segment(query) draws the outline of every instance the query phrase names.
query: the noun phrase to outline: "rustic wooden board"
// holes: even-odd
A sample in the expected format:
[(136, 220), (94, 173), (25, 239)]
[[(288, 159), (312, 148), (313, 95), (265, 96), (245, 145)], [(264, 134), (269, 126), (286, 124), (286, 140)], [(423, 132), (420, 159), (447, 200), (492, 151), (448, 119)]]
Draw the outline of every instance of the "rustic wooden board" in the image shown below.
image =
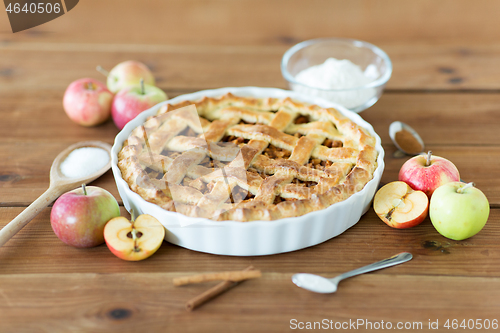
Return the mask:
[[(386, 258), (403, 251), (409, 251), (416, 257), (409, 263), (383, 273), (389, 274), (469, 276), (500, 276), (500, 272), (496, 263), (500, 258), (500, 246), (497, 241), (500, 236), (500, 209), (492, 209), (489, 220), (484, 229), (477, 235), (465, 241), (455, 241), (447, 239), (437, 233), (428, 218), (419, 226), (406, 230), (399, 230), (388, 227), (376, 216), (372, 209), (353, 227), (341, 235), (319, 245), (298, 251), (276, 255), (255, 257), (242, 257), (220, 256), (192, 251), (165, 242), (158, 252), (149, 259), (139, 262), (125, 262), (115, 257), (105, 245), (89, 249), (78, 249), (65, 245), (54, 234), (50, 225), (50, 209), (47, 208), (17, 235), (0, 249), (0, 275), (46, 273), (116, 273), (139, 272), (147, 273), (170, 272), (203, 272), (233, 270), (253, 265), (264, 272), (290, 273), (295, 272), (310, 272), (332, 276)], [(21, 212), (22, 208), (0, 208), (0, 228)]]
[[(62, 94), (69, 83), (83, 77), (93, 77), (99, 79), (105, 78), (94, 70), (97, 65), (101, 65), (108, 70), (121, 61), (135, 59), (144, 62), (153, 70), (159, 87), (166, 90), (175, 89), (196, 90), (229, 86), (257, 86), (287, 88), (287, 83), (282, 77), (280, 70), (281, 57), (291, 45), (262, 46), (224, 46), (214, 45), (204, 46), (150, 45), (112, 44), (114, 43), (93, 44), (21, 42), (17, 41), (0, 44), (0, 53), (2, 60), (0, 67), (0, 92), (32, 94), (34, 90), (53, 88)], [(497, 79), (500, 75), (500, 44), (496, 42), (485, 44), (469, 44), (446, 42), (431, 45), (424, 43), (404, 41), (398, 44), (388, 43), (377, 44), (386, 51), (393, 62), (394, 69), (392, 77), (388, 83), (387, 90), (465, 90), (476, 89), (497, 91), (500, 87)]]
[[(498, 135), (500, 95), (487, 93), (446, 94), (404, 93), (385, 93), (377, 104), (360, 114), (374, 126), (375, 131), (380, 135), (386, 151), (386, 166), (382, 182), (388, 182), (396, 179), (400, 168), (406, 159), (393, 158), (395, 148), (390, 141), (388, 134), (389, 124), (395, 120), (401, 120), (413, 126), (421, 135), (427, 144), (426, 148), (432, 150), (435, 154), (449, 159), (457, 165), (464, 180), (473, 181), (486, 193), (491, 203), (496, 205), (500, 205), (500, 179), (494, 175), (500, 174), (500, 156)], [(24, 93), (0, 93), (2, 100), (0, 112), (4, 116), (0, 124), (0, 156), (5, 156), (0, 161), (0, 181), (3, 189), (0, 193), (0, 202), (2, 206), (15, 205), (26, 206), (40, 195), (48, 186), (48, 174), (53, 158), (70, 144), (88, 139), (99, 140), (112, 144), (115, 136), (118, 132), (111, 120), (100, 126), (88, 128), (72, 123), (66, 116), (59, 103), (63, 93), (52, 90), (37, 90), (29, 99)], [(97, 186), (103, 186), (119, 199), (111, 171), (93, 183)], [(167, 91), (173, 97), (181, 93), (180, 91)]]
[[(49, 185), (49, 172), (52, 161), (58, 153), (70, 144), (63, 143), (55, 143), (17, 142), (19, 143), (0, 144), (0, 156), (9, 156), (11, 159), (1, 163), (0, 180), (2, 187), (0, 194), (0, 206), (27, 206), (45, 191)], [(436, 155), (444, 157), (452, 161), (458, 167), (462, 180), (475, 182), (477, 187), (485, 193), (491, 205), (500, 206), (500, 180), (496, 175), (500, 175), (500, 146), (472, 146), (468, 147), (454, 146), (428, 145), (428, 148), (432, 150)], [(382, 179), (382, 184), (397, 180), (399, 171), (404, 163), (409, 157), (393, 157), (397, 149), (391, 144), (384, 144), (386, 156), (384, 173)], [(91, 185), (100, 186), (111, 192), (121, 205), (121, 201), (111, 170)]]
[[(216, 299), (191, 313), (184, 309), (185, 302), (214, 284), (207, 284), (173, 288), (171, 280), (182, 273), (166, 273), (146, 274), (138, 272), (134, 273), (97, 274), (92, 273), (9, 275), (0, 276), (0, 285), (10, 287), (0, 289), (0, 324), (4, 331), (93, 332), (133, 332), (141, 330), (164, 332), (256, 332), (289, 332), (294, 318), (298, 322), (330, 321), (335, 322), (363, 321), (392, 323), (394, 330), (398, 322), (421, 323), (422, 326), (408, 326), (416, 331), (428, 331), (429, 321), (439, 321), (440, 332), (446, 330), (443, 326), (447, 319), (458, 319), (460, 323), (464, 319), (498, 319), (500, 290), (500, 278), (428, 276), (388, 275), (377, 273), (361, 276), (342, 282), (337, 293), (333, 295), (316, 294), (295, 287), (290, 281), (291, 273), (264, 273), (262, 278), (243, 282)], [(360, 331), (380, 331), (365, 326), (358, 326)]]
[(375, 105), (359, 114), (372, 125), (381, 138), (383, 143), (390, 143), (388, 128), (393, 121), (402, 121), (413, 127), (419, 133), (429, 149), (436, 145), (444, 145), (468, 147), (481, 146), (489, 147), (493, 146), (500, 147), (500, 140), (497, 135), (500, 128), (500, 95), (491, 93), (385, 93)]
[[(382, 47), (392, 59), (395, 71), (380, 102), (361, 114), (381, 136), (386, 154), (383, 184), (397, 179), (397, 173), (406, 158), (396, 158), (386, 130), (393, 120), (405, 121), (417, 130), (434, 153), (454, 161), (465, 181), (474, 181), (488, 196), (492, 208), (489, 220), (482, 233), (458, 243), (438, 235), (428, 218), (419, 226), (405, 231), (389, 228), (376, 217), (372, 209), (356, 225), (338, 237), (308, 249), (265, 257), (228, 257), (195, 252), (166, 243), (148, 260), (132, 263), (115, 258), (104, 245), (91, 249), (74, 249), (60, 242), (51, 230), (48, 207), (0, 250), (0, 332), (93, 332), (128, 331), (217, 332), (290, 332), (290, 319), (308, 323), (325, 319), (340, 322), (352, 320), (422, 322), (422, 326), (407, 331), (428, 331), (428, 322), (438, 320), (442, 332), (447, 319), (500, 319), (499, 289), (500, 229), (500, 115), (500, 30), (497, 23), (500, 2), (489, 0), (420, 0), (403, 2), (396, 0), (309, 1), (291, 0), (217, 0), (208, 2), (200, 0), (103, 1), (86, 0), (55, 21), (12, 35), (5, 14), (0, 22), (0, 229), (48, 187), (48, 172), (54, 156), (73, 142), (92, 139), (112, 143), (117, 131), (112, 122), (93, 128), (84, 128), (70, 122), (61, 109), (63, 92), (70, 82), (81, 77), (104, 78), (93, 69), (99, 64), (109, 69), (122, 60), (137, 59), (151, 67), (161, 88), (172, 97), (184, 93), (227, 86), (266, 86), (287, 88), (278, 67), (283, 53), (295, 43), (312, 38), (334, 36), (362, 39)], [(192, 273), (242, 269), (251, 264), (263, 271), (263, 278), (245, 282), (192, 313), (185, 312), (183, 303), (214, 284), (174, 288), (170, 281), (175, 277)], [(292, 273), (302, 271), (333, 276), (403, 251), (411, 251), (415, 257), (410, 263), (344, 281), (336, 295), (318, 295), (297, 288), (289, 281)], [(120, 199), (110, 171), (92, 184), (105, 188)]]
[[(166, 89), (193, 89), (248, 85), (286, 87), (286, 83), (281, 77), (279, 66), (282, 54), (295, 43), (312, 38), (337, 36), (367, 40), (381, 47), (389, 54), (394, 64), (393, 78), (389, 81), (388, 89), (498, 89), (499, 63), (499, 30), (495, 25), (500, 5), (494, 1), (449, 0), (437, 2), (429, 0), (421, 0), (402, 5), (397, 0), (385, 1), (362, 0), (345, 3), (341, 1), (252, 1), (248, 0), (235, 2), (222, 0), (212, 2), (196, 1), (129, 1), (125, 7), (119, 0), (100, 1), (90, 0), (78, 4), (72, 12), (46, 24), (12, 35), (7, 20), (0, 21), (0, 86), (2, 90), (16, 90), (27, 91), (43, 86), (51, 86), (63, 90), (73, 79), (89, 76), (99, 76), (93, 70), (97, 64), (110, 68), (120, 61), (128, 59), (142, 60), (153, 68), (161, 86)], [(108, 16), (109, 12), (116, 13), (111, 21)]]
[(53, 42), (92, 43), (120, 43), (200, 45), (253, 45), (288, 44), (296, 41), (325, 36), (343, 36), (375, 41), (411, 41), (440, 42), (451, 40), (470, 43), (498, 41), (500, 34), (497, 24), (497, 14), (500, 10), (500, 3), (489, 0), (478, 0), (473, 2), (466, 0), (416, 0), (404, 4), (397, 0), (352, 0), (347, 3), (341, 0), (330, 1), (314, 0), (305, 2), (300, 0), (280, 0), (276, 1), (256, 0), (231, 1), (225, 0), (208, 1), (198, 0), (152, 0), (145, 2), (140, 0), (128, 1), (125, 5), (122, 0), (87, 0), (81, 2), (70, 13), (43, 25), (17, 34), (13, 37), (5, 15), (0, 22), (0, 30), (5, 41), (16, 40), (31, 41), (36, 39)]
[[(5, 144), (0, 143), (0, 156), (8, 156), (12, 159), (0, 160), (0, 183), (2, 187), (0, 194), (0, 206), (27, 206), (45, 191), (49, 185), (49, 172), (52, 161), (58, 153), (70, 145), (63, 142), (40, 143), (34, 142), (19, 142), (15, 143)], [(428, 148), (432, 150), (436, 155), (444, 157), (450, 160), (457, 166), (464, 181), (473, 181), (486, 195), (492, 205), (500, 206), (500, 178), (496, 175), (500, 175), (500, 146), (453, 146), (429, 145)], [(391, 144), (383, 144), (386, 153), (384, 174), (381, 180), (382, 184), (398, 179), (399, 170), (409, 157), (393, 157), (396, 150), (395, 146)], [(110, 171), (91, 184), (102, 187), (111, 192), (121, 205), (121, 200), (118, 193), (112, 172)]]
[[(397, 119), (410, 125), (419, 132), (422, 138), (428, 145), (482, 146), (500, 146), (498, 131), (500, 127), (500, 95), (492, 93), (402, 93), (386, 92), (375, 105), (359, 114), (372, 125), (384, 144), (391, 143), (388, 133), (389, 124)], [(64, 90), (39, 88), (29, 93), (18, 90), (10, 92), (0, 92), (0, 113), (2, 117), (0, 124), (0, 137), (3, 143), (16, 143), (29, 142), (48, 143), (55, 142), (69, 144), (91, 138), (113, 144), (114, 138), (119, 131), (110, 120), (104, 124), (94, 127), (84, 127), (74, 123), (65, 115), (62, 105)], [(194, 90), (165, 90), (171, 98), (186, 93), (194, 92)]]

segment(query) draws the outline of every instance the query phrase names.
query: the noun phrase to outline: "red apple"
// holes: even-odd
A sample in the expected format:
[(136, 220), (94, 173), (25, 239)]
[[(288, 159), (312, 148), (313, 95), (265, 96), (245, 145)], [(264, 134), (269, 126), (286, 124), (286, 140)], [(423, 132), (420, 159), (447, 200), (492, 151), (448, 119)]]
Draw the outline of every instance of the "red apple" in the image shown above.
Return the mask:
[(167, 99), (167, 95), (160, 89), (151, 85), (139, 84), (141, 85), (130, 86), (119, 91), (114, 97), (112, 105), (112, 117), (117, 127), (121, 130), (127, 123), (138, 115), (138, 114)]
[(107, 88), (105, 84), (97, 80), (89, 78), (85, 78), (73, 82), (69, 85), (65, 92), (63, 100), (63, 106), (66, 113), (71, 120), (83, 126), (93, 126), (101, 123), (105, 121), (109, 118), (111, 111), (111, 104), (113, 99), (113, 95)]
[(145, 84), (155, 86), (155, 80), (153, 75), (147, 66), (140, 62), (136, 61), (125, 61), (115, 66), (109, 73), (107, 80), (107, 86), (111, 92), (116, 93), (126, 87), (133, 85), (139, 85), (141, 78), (143, 79)]
[(165, 236), (165, 228), (155, 217), (145, 214), (138, 216), (135, 221), (130, 221), (124, 217), (117, 217), (110, 220), (106, 225), (104, 232), (104, 237), (107, 245), (111, 252), (118, 257), (124, 260), (131, 261), (139, 261), (147, 258), (157, 251), (161, 245)]
[(421, 191), (415, 191), (404, 182), (398, 181), (386, 184), (375, 194), (373, 206), (376, 213), (380, 219), (390, 226), (399, 229), (412, 227), (421, 223), (428, 214), (429, 200), (425, 193)]
[(419, 190), (422, 191), (430, 198), (433, 192), (441, 185), (451, 182), (460, 181), (459, 171), (453, 163), (446, 159), (441, 157), (435, 156), (430, 151), (426, 154), (422, 154), (414, 157), (405, 162), (399, 172), (399, 180), (405, 182), (415, 190)]
[(104, 227), (109, 220), (120, 215), (120, 212), (118, 204), (114, 197), (107, 191), (101, 188), (92, 186), (82, 187), (66, 193), (59, 197), (52, 207), (50, 219), (52, 228), (59, 239), (65, 243), (72, 246), (82, 248), (97, 246), (104, 243)]

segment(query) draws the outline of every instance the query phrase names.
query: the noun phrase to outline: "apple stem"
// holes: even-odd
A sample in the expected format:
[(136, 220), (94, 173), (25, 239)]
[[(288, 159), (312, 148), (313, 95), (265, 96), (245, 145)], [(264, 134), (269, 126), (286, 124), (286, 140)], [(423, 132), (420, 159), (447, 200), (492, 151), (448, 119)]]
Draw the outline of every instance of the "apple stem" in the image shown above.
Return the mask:
[(96, 68), (97, 71), (103, 75), (107, 77), (108, 75), (109, 77), (109, 72), (99, 65)]
[(142, 77), (140, 81), (141, 89), (141, 94), (144, 95), (145, 93), (144, 80)]
[(431, 162), (432, 151), (428, 151), (427, 156), (426, 162), (426, 166), (430, 166)]
[(86, 90), (90, 90), (91, 91), (96, 90), (96, 88), (92, 82), (86, 82), (85, 84), (85, 88)]
[(85, 182), (83, 185), (82, 183), (82, 188), (84, 195), (87, 195), (86, 186)]
[(459, 193), (463, 193), (463, 191), (467, 189), (475, 186), (476, 185), (472, 182), (467, 183), (465, 186), (464, 186), (458, 189), (457, 192)]

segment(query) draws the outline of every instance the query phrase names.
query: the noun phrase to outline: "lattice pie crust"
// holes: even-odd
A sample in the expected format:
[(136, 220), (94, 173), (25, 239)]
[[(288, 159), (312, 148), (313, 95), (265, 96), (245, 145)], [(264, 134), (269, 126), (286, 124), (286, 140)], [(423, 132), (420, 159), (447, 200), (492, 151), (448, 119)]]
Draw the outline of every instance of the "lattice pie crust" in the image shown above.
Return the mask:
[(335, 109), (301, 103), (290, 99), (262, 98), (244, 98), (228, 94), (218, 98), (204, 98), (199, 101), (187, 101), (173, 105), (167, 104), (141, 126), (134, 129), (119, 154), (119, 166), (122, 176), (132, 190), (146, 200), (166, 209), (190, 216), (219, 220), (251, 221), (258, 220), (272, 220), (303, 215), (313, 211), (320, 210), (346, 199), (363, 188), (368, 181), (372, 179), (378, 154), (375, 148), (375, 138), (362, 128)]

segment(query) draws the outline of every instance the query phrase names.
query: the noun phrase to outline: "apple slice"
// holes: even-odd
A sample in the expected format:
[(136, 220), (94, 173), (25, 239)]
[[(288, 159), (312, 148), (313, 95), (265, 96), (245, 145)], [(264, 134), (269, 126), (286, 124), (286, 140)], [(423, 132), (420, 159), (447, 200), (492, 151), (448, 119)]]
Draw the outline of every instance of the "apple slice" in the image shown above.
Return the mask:
[(374, 209), (379, 218), (389, 226), (400, 229), (413, 227), (421, 223), (428, 214), (429, 200), (426, 194), (421, 191), (415, 191), (408, 185), (404, 182), (400, 181), (396, 181), (387, 184), (380, 189), (376, 194), (374, 198)]
[(124, 217), (117, 217), (110, 220), (106, 225), (104, 229), (104, 237), (107, 245), (111, 252), (118, 257), (124, 260), (131, 261), (139, 261), (147, 258), (157, 251), (162, 244), (165, 234), (165, 229), (161, 223), (154, 217), (146, 214), (144, 214), (137, 217), (136, 221), (130, 221)]

